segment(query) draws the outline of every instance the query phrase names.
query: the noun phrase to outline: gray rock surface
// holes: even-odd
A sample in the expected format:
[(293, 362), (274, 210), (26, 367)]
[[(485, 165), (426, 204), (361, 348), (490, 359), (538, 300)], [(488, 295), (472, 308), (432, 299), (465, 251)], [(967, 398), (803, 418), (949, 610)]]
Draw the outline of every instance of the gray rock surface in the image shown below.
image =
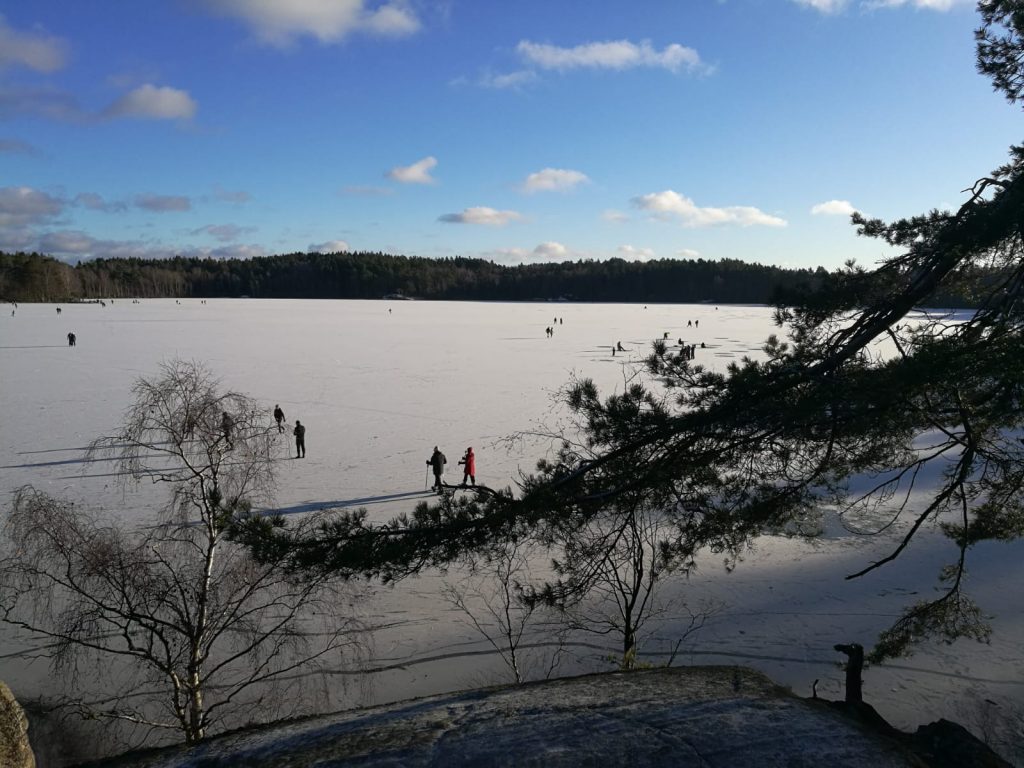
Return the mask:
[(441, 696), (296, 721), (224, 735), (191, 749), (161, 750), (103, 763), (122, 768), (212, 768), (222, 766), (257, 768), (459, 766), (689, 766), (707, 768), (742, 766), (801, 768), (884, 768), (922, 765), (895, 742), (863, 728), (826, 705), (797, 698), (754, 670), (736, 667), (702, 667), (594, 675)]
[(28, 737), (28, 721), (24, 712), (7, 685), (0, 681), (0, 765), (4, 768), (35, 768), (35, 761)]

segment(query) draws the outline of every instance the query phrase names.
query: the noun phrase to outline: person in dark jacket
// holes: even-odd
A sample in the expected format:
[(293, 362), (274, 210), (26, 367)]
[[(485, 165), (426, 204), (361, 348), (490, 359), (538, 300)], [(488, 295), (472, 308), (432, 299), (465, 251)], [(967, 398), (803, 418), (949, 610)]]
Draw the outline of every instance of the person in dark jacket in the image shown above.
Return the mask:
[(283, 423), (285, 420), (285, 415), (283, 411), (279, 405), (275, 405), (273, 415), (277, 425), (279, 433), (283, 433), (284, 431)]
[(296, 420), (293, 435), (295, 436), (296, 448), (296, 458), (305, 457), (306, 453), (304, 439), (306, 429), (299, 420)]
[(234, 424), (233, 419), (225, 410), (222, 414), (221, 424), (223, 436), (229, 449), (233, 448), (232, 439), (232, 432)]
[(442, 478), (447, 461), (445, 456), (436, 445), (432, 454), (426, 463), (431, 466), (435, 479), (433, 489), (440, 493), (443, 487)]
[(465, 488), (467, 477), (475, 487), (475, 455), (472, 447), (468, 447), (463, 457), (458, 463), (464, 466), (464, 477), (461, 485)]

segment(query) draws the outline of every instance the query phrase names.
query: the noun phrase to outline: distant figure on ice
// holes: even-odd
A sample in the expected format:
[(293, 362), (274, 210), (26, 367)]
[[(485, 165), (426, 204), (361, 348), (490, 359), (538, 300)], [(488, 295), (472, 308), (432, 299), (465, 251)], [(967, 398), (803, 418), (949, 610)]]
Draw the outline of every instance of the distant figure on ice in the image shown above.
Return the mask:
[(445, 455), (439, 450), (438, 446), (435, 446), (432, 454), (426, 463), (431, 466), (434, 477), (434, 482), (433, 489), (440, 493), (443, 487), (442, 478), (447, 461)]
[(467, 477), (475, 487), (475, 455), (472, 447), (468, 447), (463, 457), (458, 463), (464, 466), (464, 475), (462, 485), (465, 488)]
[(182, 427), (182, 441), (193, 438), (194, 436), (196, 424), (196, 417), (190, 412), (186, 414)]
[(692, 327), (692, 321), (688, 321), (687, 326), (688, 327)]
[(76, 346), (76, 334), (72, 332), (67, 333), (68, 346)]
[(616, 347), (618, 351), (625, 351), (623, 345), (622, 347), (621, 341), (618, 341)]
[(233, 448), (232, 439), (232, 432), (234, 424), (232, 417), (226, 411), (222, 412), (221, 427), (223, 436), (229, 449)]
[(613, 358), (616, 354), (616, 348), (613, 344), (611, 348)]
[(305, 428), (298, 419), (296, 420), (293, 432), (296, 444), (296, 458), (305, 458), (306, 452), (304, 440), (305, 432)]
[(694, 328), (699, 327), (699, 319), (694, 321)]
[(702, 349), (706, 349), (706, 344), (703, 342), (701, 342), (700, 347)]
[(279, 404), (274, 407), (273, 415), (277, 425), (279, 433), (283, 433), (284, 431), (283, 423), (285, 420), (285, 415)]
[(60, 315), (62, 311), (60, 307), (58, 307), (56, 308), (56, 312), (59, 316)]

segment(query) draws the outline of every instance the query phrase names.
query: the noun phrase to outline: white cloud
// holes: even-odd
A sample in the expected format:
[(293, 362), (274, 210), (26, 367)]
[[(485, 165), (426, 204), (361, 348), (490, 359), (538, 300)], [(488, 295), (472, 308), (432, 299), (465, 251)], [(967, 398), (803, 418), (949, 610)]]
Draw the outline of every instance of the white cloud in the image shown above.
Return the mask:
[(708, 68), (703, 65), (696, 50), (677, 44), (670, 44), (659, 52), (646, 40), (638, 44), (627, 40), (586, 43), (569, 48), (523, 40), (517, 46), (518, 53), (526, 60), (537, 67), (563, 71), (582, 68), (623, 70), (637, 67), (660, 68), (675, 72), (682, 70), (691, 71), (704, 71)]
[(39, 249), (47, 254), (74, 255), (83, 255), (91, 253), (97, 241), (90, 236), (80, 231), (71, 230), (46, 233), (39, 238)]
[(522, 186), (523, 190), (528, 193), (543, 191), (555, 191), (568, 190), (582, 183), (591, 181), (586, 175), (579, 171), (562, 169), (546, 168), (541, 171), (529, 174)]
[(284, 46), (301, 37), (311, 37), (323, 44), (339, 42), (353, 33), (361, 31), (381, 36), (400, 37), (411, 35), (420, 29), (420, 21), (411, 7), (403, 0), (396, 0), (371, 7), (363, 0), (200, 0), (211, 11), (238, 18), (249, 25), (260, 39), (272, 45)]
[(629, 221), (629, 216), (623, 212), (617, 210), (609, 209), (602, 212), (601, 217), (604, 221), (615, 223), (623, 223)]
[[(168, 246), (158, 243), (143, 241), (100, 240), (78, 230), (60, 230), (46, 233), (32, 238), (25, 246), (67, 261), (76, 261), (95, 258), (118, 258), (167, 259), (179, 255), (188, 258), (246, 259), (267, 255), (262, 246), (247, 244), (232, 244), (212, 248), (188, 246)], [(4, 246), (5, 235), (0, 231), (0, 247)]]
[(15, 139), (0, 139), (0, 153), (19, 154), (30, 156), (39, 156), (41, 153), (38, 148), (26, 142)]
[(324, 254), (346, 252), (351, 250), (349, 243), (343, 240), (332, 240), (316, 244), (310, 244), (307, 248), (307, 253), (320, 253)]
[(633, 198), (631, 202), (636, 207), (650, 213), (655, 217), (664, 220), (675, 220), (687, 227), (695, 228), (722, 225), (736, 225), (746, 227), (755, 225), (777, 227), (786, 226), (787, 222), (783, 219), (768, 214), (754, 207), (744, 206), (733, 206), (722, 208), (697, 206), (691, 199), (672, 190), (666, 190)]
[(399, 166), (394, 168), (387, 172), (386, 176), (391, 179), (402, 183), (413, 184), (432, 184), (436, 183), (434, 178), (430, 174), (430, 170), (437, 166), (437, 161), (432, 155), (425, 158), (405, 167)]
[(682, 258), (689, 259), (694, 259), (699, 257), (700, 255), (699, 251), (692, 249), (688, 248), (684, 248), (677, 251), (677, 255)]
[(251, 201), (252, 197), (248, 192), (240, 190), (234, 191), (226, 189), (216, 184), (214, 190), (214, 197), (219, 200), (225, 202), (240, 204), (246, 203)]
[(10, 66), (22, 66), (39, 72), (48, 73), (57, 71), (65, 65), (67, 57), (67, 47), (64, 41), (58, 38), (25, 32), (19, 32), (8, 25), (4, 17), (0, 14), (0, 69)]
[(64, 201), (34, 188), (22, 186), (0, 188), (0, 229), (7, 228), (16, 229), (47, 221), (59, 215), (64, 210)]
[(420, 23), (417, 17), (408, 7), (403, 4), (392, 3), (382, 6), (373, 12), (367, 12), (363, 19), (363, 26), (369, 31), (382, 36), (401, 37), (412, 35), (420, 29)]
[(961, 6), (965, 7), (974, 5), (974, 0), (866, 0), (862, 4), (867, 8), (871, 9), (882, 8), (894, 8), (909, 5), (917, 9), (932, 10), (940, 12), (948, 11), (957, 6)]
[(654, 250), (650, 248), (638, 248), (628, 244), (624, 244), (617, 247), (617, 252), (620, 257), (627, 260), (638, 261), (646, 261), (654, 258), (655, 254)]
[(134, 203), (137, 207), (154, 212), (182, 212), (191, 210), (191, 202), (189, 198), (184, 196), (158, 195), (137, 195), (134, 199)]
[(125, 211), (127, 207), (125, 203), (117, 201), (107, 201), (100, 195), (96, 193), (86, 192), (76, 195), (74, 200), (75, 204), (91, 210), (107, 212), (120, 212)]
[(482, 87), (496, 89), (518, 89), (536, 80), (537, 76), (535, 72), (531, 70), (519, 70), (511, 72), (499, 74), (487, 72), (481, 74), (476, 83)]
[(242, 227), (232, 224), (225, 224), (221, 225), (208, 225), (191, 231), (191, 235), (197, 235), (206, 234), (212, 237), (219, 242), (232, 242), (236, 240), (243, 234), (249, 232), (254, 231), (255, 227)]
[[(869, 10), (910, 6), (917, 9), (945, 12), (959, 6), (965, 7), (974, 5), (974, 0), (861, 0), (859, 7)], [(852, 0), (792, 0), (797, 4), (827, 14), (838, 14), (847, 8)]]
[(174, 254), (189, 258), (211, 258), (220, 260), (229, 259), (249, 259), (264, 256), (268, 253), (262, 246), (250, 244), (233, 244), (212, 248), (206, 248), (188, 247), (184, 249), (178, 248), (174, 249)]
[(127, 93), (106, 109), (104, 114), (109, 117), (131, 117), (153, 119), (168, 119), (187, 120), (193, 117), (197, 109), (197, 104), (186, 91), (166, 86), (160, 87), (149, 84), (144, 84)]
[(843, 10), (848, 3), (848, 0), (794, 0), (797, 4), (814, 9), (822, 13), (831, 14), (837, 13)]
[(838, 215), (848, 217), (855, 213), (857, 209), (848, 201), (844, 200), (832, 200), (814, 205), (810, 210), (811, 214), (816, 215)]
[(569, 249), (561, 243), (554, 241), (547, 241), (537, 245), (533, 250), (533, 255), (542, 258), (553, 260), (569, 258)]
[[(21, 227), (0, 226), (0, 251), (24, 251), (39, 250), (33, 246), (36, 241), (34, 233), (27, 228)], [(0, 220), (2, 220), (2, 215), (0, 215)]]
[(516, 211), (508, 210), (498, 210), (488, 207), (470, 207), (459, 213), (445, 214), (439, 217), (439, 221), (449, 223), (476, 224), (490, 226), (504, 226), (510, 222), (522, 219), (522, 215)]
[(68, 92), (48, 86), (36, 87), (4, 87), (0, 84), (0, 116), (5, 116), (24, 114), (58, 120), (75, 121), (90, 119), (91, 115), (81, 108), (75, 96)]

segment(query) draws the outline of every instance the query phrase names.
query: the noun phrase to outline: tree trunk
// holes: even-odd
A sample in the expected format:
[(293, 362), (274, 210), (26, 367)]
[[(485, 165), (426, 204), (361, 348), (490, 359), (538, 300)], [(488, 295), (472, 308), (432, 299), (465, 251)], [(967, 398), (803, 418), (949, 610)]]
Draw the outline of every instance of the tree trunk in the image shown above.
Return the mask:
[(863, 647), (859, 644), (850, 644), (846, 645), (836, 644), (834, 649), (847, 655), (845, 703), (850, 704), (862, 704), (862, 673), (864, 653)]

